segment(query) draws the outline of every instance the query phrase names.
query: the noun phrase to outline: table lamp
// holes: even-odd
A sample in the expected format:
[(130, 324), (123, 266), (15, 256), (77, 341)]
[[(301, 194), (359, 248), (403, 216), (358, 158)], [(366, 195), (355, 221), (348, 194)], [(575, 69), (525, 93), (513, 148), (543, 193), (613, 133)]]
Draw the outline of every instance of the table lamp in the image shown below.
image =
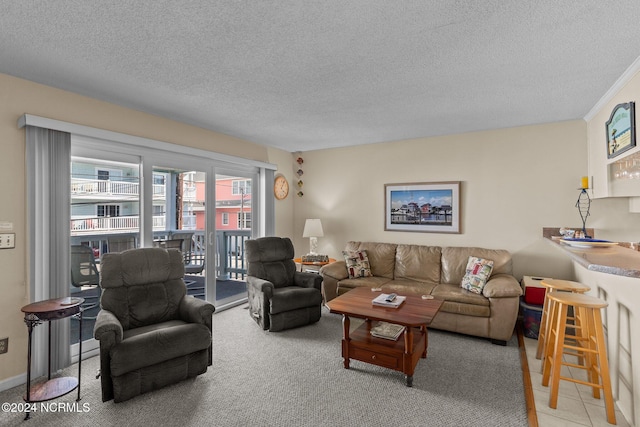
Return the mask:
[(324, 237), (322, 225), (320, 219), (306, 219), (305, 225), (303, 233), (303, 237), (310, 237), (310, 254), (315, 255), (317, 250), (317, 237)]

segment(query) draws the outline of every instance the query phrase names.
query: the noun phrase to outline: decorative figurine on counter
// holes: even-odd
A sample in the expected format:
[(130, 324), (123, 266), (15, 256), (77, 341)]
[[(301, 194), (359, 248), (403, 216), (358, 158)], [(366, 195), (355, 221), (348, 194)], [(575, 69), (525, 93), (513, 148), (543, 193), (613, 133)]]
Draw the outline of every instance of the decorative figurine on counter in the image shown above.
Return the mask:
[(590, 207), (591, 201), (589, 196), (586, 190), (586, 188), (582, 188), (579, 195), (578, 199), (575, 205), (579, 212), (582, 220), (583, 227), (580, 233), (580, 237), (576, 236), (576, 238), (588, 238), (592, 238), (588, 234), (586, 230), (586, 222), (587, 218), (590, 214)]

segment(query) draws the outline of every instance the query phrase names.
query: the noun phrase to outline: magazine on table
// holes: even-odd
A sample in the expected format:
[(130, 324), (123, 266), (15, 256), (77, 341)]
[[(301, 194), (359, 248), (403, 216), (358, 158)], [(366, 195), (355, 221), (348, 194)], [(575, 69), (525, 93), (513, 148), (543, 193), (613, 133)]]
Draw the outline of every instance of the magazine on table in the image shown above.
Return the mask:
[(390, 294), (382, 293), (372, 300), (372, 304), (380, 306), (396, 308), (400, 306), (407, 298), (404, 296), (396, 296), (392, 301), (388, 301)]
[(403, 333), (405, 327), (400, 325), (383, 322), (379, 322), (376, 326), (372, 328), (370, 332), (372, 336), (385, 339), (393, 340), (397, 340), (399, 336)]

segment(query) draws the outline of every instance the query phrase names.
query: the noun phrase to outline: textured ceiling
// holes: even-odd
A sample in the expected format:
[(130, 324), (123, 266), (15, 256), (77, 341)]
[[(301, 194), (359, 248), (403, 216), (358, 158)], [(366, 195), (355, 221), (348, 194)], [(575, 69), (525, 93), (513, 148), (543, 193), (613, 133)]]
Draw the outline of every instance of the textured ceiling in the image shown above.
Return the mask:
[(0, 72), (290, 151), (302, 151), (583, 118), (640, 54), (640, 0), (561, 0), (490, 0), (444, 1), (422, 0), (272, 0), (250, 1), (228, 0), (138, 0), (129, 2), (89, 0), (1, 0), (0, 5)]

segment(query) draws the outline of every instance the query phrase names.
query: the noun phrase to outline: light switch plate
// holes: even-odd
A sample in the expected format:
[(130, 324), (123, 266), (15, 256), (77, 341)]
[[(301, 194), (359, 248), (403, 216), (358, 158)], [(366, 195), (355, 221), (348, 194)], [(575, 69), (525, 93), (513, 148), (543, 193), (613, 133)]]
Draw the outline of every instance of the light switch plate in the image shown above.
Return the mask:
[(6, 249), (15, 248), (15, 233), (0, 233), (0, 249)]

